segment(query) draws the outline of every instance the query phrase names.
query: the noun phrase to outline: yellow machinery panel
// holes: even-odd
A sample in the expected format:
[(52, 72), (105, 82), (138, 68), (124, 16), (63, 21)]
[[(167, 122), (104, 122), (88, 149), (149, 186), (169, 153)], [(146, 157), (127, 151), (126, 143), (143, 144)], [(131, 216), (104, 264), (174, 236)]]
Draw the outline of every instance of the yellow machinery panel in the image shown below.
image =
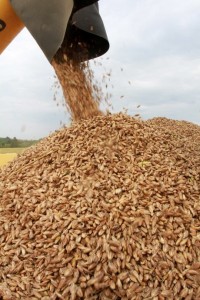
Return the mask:
[(5, 48), (6, 48), (19, 32), (23, 29), (24, 25), (18, 17), (14, 11), (11, 5), (9, 0), (0, 0), (0, 54), (2, 53)]

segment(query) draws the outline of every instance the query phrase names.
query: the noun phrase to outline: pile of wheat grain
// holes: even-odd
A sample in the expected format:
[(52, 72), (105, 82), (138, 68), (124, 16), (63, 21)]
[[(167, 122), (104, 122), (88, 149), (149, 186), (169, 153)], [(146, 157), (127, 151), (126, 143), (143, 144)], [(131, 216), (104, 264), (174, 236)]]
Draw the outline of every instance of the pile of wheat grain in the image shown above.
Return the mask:
[[(186, 157), (192, 161), (190, 162), (196, 165), (194, 166), (199, 168), (199, 173), (200, 171), (200, 136), (199, 132), (200, 128), (199, 125), (196, 125), (190, 122), (184, 121), (171, 120), (166, 118), (161, 118), (157, 117), (147, 121), (147, 123), (151, 126), (155, 126), (155, 130), (163, 132), (165, 131), (169, 131), (170, 132), (171, 140), (177, 141), (177, 144), (179, 148), (183, 148), (184, 154), (188, 156)], [(186, 147), (187, 151), (184, 151)]]
[(3, 300), (18, 299), (108, 299), (150, 299), (154, 300), (175, 299), (200, 299), (200, 185), (199, 170), (200, 156), (199, 151), (200, 127), (190, 123), (174, 121), (160, 118), (146, 122), (120, 114), (92, 118), (56, 132), (28, 150), (0, 173), (0, 294)]

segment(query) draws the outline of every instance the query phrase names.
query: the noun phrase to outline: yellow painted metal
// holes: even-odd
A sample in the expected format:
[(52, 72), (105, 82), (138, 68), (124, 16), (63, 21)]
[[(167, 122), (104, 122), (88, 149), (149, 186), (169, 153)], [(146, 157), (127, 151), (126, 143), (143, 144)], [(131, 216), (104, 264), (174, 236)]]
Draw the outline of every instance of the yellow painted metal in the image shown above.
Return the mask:
[(9, 0), (0, 0), (0, 55), (3, 51), (10, 43), (22, 29), (23, 29), (24, 25), (20, 19), (18, 17), (12, 7)]

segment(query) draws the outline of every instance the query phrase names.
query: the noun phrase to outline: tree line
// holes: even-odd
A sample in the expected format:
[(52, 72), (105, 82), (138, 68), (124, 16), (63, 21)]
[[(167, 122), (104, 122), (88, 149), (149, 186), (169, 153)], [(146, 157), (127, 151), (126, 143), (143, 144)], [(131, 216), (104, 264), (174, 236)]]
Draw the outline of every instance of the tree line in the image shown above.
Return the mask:
[(12, 138), (9, 137), (3, 138), (0, 137), (0, 148), (25, 148), (33, 145), (37, 143), (39, 141), (37, 140), (27, 140), (17, 139), (16, 137)]

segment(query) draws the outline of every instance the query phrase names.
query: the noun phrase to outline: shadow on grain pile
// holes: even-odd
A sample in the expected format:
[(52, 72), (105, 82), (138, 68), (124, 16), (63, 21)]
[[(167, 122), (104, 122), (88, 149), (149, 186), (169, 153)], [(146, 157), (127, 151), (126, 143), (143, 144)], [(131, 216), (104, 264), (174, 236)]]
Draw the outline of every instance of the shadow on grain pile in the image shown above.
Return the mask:
[(158, 118), (146, 122), (132, 118), (124, 114), (97, 116), (56, 132), (25, 152), (0, 173), (0, 294), (3, 299), (157, 299), (200, 299), (200, 181), (199, 177), (200, 165), (200, 127), (190, 123)]

